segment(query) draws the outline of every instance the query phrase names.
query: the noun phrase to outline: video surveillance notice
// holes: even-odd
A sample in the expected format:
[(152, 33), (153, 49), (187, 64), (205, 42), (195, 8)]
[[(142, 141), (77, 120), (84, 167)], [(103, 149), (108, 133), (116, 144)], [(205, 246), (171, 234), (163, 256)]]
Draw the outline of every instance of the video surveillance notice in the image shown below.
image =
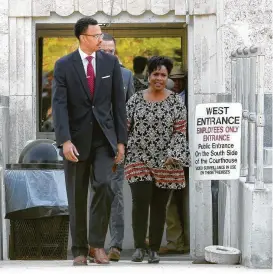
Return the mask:
[(241, 131), (242, 109), (242, 105), (239, 103), (213, 103), (209, 104), (200, 104), (196, 106), (195, 121), (195, 127), (194, 152), (194, 180), (231, 180), (238, 179), (240, 175), (240, 163)]

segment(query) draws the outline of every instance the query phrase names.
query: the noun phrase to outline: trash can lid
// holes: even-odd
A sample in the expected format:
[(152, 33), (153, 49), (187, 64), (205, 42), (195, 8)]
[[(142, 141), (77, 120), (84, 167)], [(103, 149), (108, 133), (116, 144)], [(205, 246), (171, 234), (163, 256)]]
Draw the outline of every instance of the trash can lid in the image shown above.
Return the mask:
[(18, 164), (6, 164), (6, 170), (43, 170), (61, 170), (64, 168), (63, 164), (59, 164), (49, 163), (50, 164), (44, 163), (32, 163), (28, 164), (20, 163)]
[(59, 164), (63, 162), (63, 158), (59, 155), (59, 150), (55, 144), (56, 143), (52, 140), (46, 139), (39, 139), (28, 142), (27, 144), (22, 151), (19, 157), (19, 161), (17, 161), (21, 164)]

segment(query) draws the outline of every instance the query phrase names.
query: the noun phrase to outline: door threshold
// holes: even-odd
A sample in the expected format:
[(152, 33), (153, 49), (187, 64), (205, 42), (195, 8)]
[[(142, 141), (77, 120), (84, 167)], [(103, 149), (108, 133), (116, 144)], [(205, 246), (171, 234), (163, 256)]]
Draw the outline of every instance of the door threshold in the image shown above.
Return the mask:
[[(184, 254), (168, 254), (160, 255), (161, 260), (164, 261), (191, 261), (193, 260), (189, 252)], [(121, 251), (121, 256), (120, 260), (130, 261), (131, 259), (131, 257), (135, 250), (133, 249), (125, 249)], [(67, 253), (67, 260), (73, 260), (73, 257), (71, 252), (70, 249)], [(108, 252), (108, 249), (106, 249), (106, 252)], [(144, 256), (147, 257), (147, 255)]]

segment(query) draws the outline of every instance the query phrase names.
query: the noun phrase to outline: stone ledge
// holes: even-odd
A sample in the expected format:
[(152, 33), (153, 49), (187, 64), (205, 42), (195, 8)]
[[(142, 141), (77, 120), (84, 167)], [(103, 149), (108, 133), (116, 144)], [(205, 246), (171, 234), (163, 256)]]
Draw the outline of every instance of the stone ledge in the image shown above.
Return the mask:
[(98, 12), (102, 12), (111, 16), (116, 16), (122, 12), (127, 12), (131, 15), (138, 16), (147, 11), (151, 11), (154, 15), (165, 15), (174, 10), (175, 15), (186, 15), (189, 8), (191, 16), (192, 15), (211, 14), (216, 14), (216, 0), (193, 0), (189, 1), (189, 6), (188, 8), (186, 0), (163, 0), (159, 1), (155, 0), (114, 0), (114, 6), (112, 0), (93, 1), (92, 4), (88, 1), (80, 0), (10, 0), (9, 11), (9, 17), (33, 17), (50, 16), (50, 12), (55, 12), (60, 16), (69, 16), (75, 12), (79, 12), (85, 16), (92, 16)]

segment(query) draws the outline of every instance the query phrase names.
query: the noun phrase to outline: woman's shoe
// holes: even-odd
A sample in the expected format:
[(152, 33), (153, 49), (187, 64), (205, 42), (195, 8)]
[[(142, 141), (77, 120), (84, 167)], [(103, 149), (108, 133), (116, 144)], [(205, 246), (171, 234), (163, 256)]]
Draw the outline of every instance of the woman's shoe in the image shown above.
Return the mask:
[(135, 262), (142, 262), (144, 258), (145, 254), (145, 249), (139, 248), (137, 248), (132, 256), (132, 261)]
[(160, 259), (159, 254), (158, 256), (157, 252), (153, 251), (150, 250), (148, 254), (149, 258), (148, 259), (148, 263), (159, 263)]

